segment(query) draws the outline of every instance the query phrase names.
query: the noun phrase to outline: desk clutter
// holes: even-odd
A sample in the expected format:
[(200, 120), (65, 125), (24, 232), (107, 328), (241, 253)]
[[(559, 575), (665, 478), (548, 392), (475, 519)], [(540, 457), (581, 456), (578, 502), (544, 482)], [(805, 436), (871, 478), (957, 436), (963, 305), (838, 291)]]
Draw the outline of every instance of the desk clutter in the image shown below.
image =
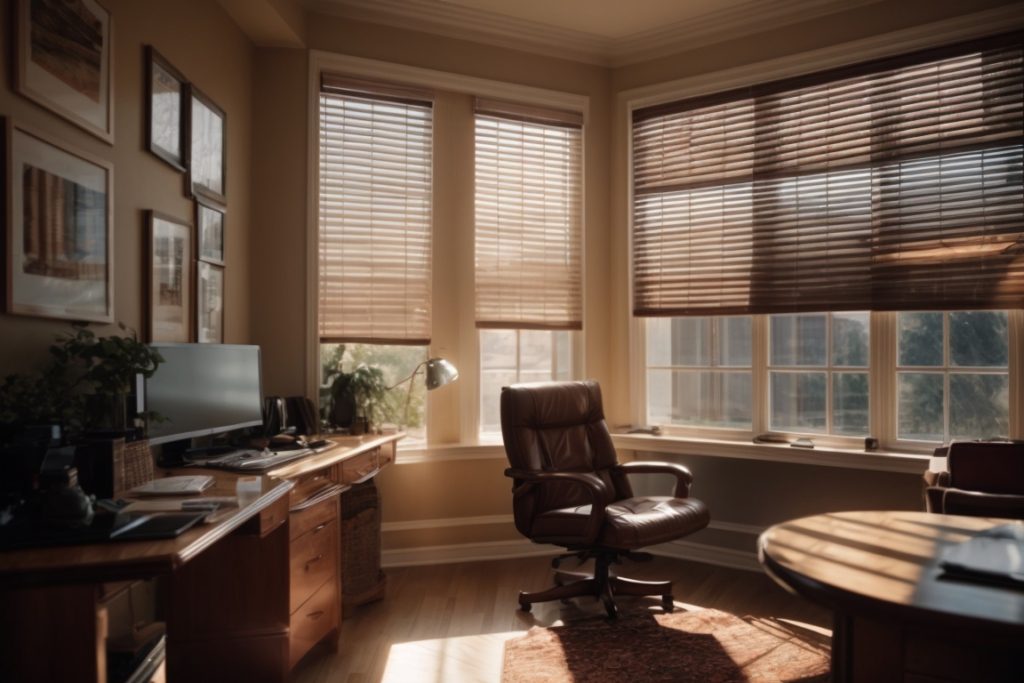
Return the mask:
[(944, 549), (941, 554), (940, 565), (949, 577), (962, 580), (1007, 585), (1024, 589), (1024, 523), (1019, 522), (1002, 525), (976, 533), (972, 538)]

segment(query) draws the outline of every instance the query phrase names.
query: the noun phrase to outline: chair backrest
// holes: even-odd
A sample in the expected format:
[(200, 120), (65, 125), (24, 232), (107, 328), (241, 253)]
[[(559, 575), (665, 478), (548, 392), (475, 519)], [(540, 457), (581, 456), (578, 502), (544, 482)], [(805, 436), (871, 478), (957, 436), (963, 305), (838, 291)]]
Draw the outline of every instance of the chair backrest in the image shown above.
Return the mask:
[[(512, 385), (502, 389), (501, 400), (502, 433), (508, 461), (513, 469), (537, 472), (592, 472), (604, 481), (609, 490), (608, 502), (632, 496), (628, 481), (613, 469), (619, 462), (604, 418), (600, 388), (595, 381), (580, 381)], [(561, 484), (537, 486), (514, 503), (518, 527), (523, 521), (527, 526), (532, 515), (555, 509), (587, 504), (592, 501), (586, 490), (577, 484)]]
[(968, 491), (977, 491), (1001, 494), (1024, 494), (1024, 443), (1014, 442), (964, 442), (950, 443), (947, 464), (950, 487)]

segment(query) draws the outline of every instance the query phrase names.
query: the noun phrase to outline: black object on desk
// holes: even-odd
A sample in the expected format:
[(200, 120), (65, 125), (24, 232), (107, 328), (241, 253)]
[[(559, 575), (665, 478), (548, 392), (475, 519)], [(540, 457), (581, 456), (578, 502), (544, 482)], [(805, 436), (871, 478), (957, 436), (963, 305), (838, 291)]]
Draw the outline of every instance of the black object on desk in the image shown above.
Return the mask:
[(174, 538), (201, 521), (210, 511), (193, 512), (144, 514), (96, 514), (90, 525), (75, 528), (54, 526), (37, 519), (16, 519), (0, 527), (0, 550), (35, 547), (86, 544), (119, 541), (150, 540)]

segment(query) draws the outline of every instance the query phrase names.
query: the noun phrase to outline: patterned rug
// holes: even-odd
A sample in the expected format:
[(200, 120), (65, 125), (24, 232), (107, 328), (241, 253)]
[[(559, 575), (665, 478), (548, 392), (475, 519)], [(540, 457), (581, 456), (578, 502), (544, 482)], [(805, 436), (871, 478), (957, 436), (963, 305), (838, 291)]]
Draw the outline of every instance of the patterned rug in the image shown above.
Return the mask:
[(552, 683), (564, 681), (578, 683), (615, 683), (627, 681), (658, 681), (716, 683), (827, 682), (830, 659), (828, 637), (776, 620), (737, 616), (711, 609), (624, 617), (613, 622), (602, 618), (589, 619), (551, 628), (534, 627), (523, 636), (510, 640), (506, 643), (502, 679), (503, 683)]

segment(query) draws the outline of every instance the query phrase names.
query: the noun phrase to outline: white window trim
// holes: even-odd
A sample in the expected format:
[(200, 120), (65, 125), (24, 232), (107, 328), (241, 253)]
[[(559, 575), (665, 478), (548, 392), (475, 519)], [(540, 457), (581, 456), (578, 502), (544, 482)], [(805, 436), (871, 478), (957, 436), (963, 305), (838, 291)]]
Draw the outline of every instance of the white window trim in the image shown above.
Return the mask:
[[(312, 49), (309, 53), (307, 81), (307, 247), (306, 316), (304, 372), (307, 395), (319, 398), (319, 350), (317, 293), (318, 289), (319, 143), (319, 114), (320, 74), (325, 71), (455, 93), (459, 93), (581, 113), (584, 117), (581, 189), (583, 232), (581, 240), (583, 291), (583, 328), (578, 337), (580, 367), (585, 369), (584, 336), (586, 330), (587, 224), (587, 122), (591, 116), (589, 96), (529, 86)], [(460, 392), (459, 444), (453, 446), (473, 448), (480, 444), (479, 427), (480, 349), (475, 327), (475, 303), (472, 297), (459, 301), (459, 320), (463, 321), (458, 336), (461, 382), (465, 383)], [(428, 447), (408, 449), (410, 453), (429, 452), (431, 448), (450, 449), (452, 444), (432, 444), (428, 418)], [(428, 353), (431, 357), (446, 354), (432, 341)]]

